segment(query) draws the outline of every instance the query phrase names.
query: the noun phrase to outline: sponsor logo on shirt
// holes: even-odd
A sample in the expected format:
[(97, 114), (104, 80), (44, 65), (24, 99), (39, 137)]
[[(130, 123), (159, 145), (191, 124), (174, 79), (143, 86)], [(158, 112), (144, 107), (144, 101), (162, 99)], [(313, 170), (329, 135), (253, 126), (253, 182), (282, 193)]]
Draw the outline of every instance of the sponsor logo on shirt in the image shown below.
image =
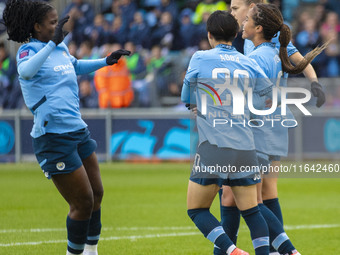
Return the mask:
[(24, 50), (22, 51), (21, 51), (19, 55), (19, 59), (21, 59), (29, 55), (29, 50)]
[(59, 65), (54, 67), (54, 71), (57, 72), (64, 71), (69, 69), (73, 69), (73, 64), (71, 63), (64, 65)]
[(70, 63), (68, 64), (55, 66), (54, 69), (55, 72), (62, 72), (61, 75), (70, 74), (74, 73), (74, 68), (72, 63)]

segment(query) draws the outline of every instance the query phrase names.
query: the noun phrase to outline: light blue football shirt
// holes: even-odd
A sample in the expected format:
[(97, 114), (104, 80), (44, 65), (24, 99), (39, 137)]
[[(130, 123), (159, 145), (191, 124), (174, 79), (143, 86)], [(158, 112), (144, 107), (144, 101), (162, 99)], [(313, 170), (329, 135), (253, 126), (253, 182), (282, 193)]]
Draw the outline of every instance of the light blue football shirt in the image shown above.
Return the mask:
[(79, 90), (77, 82), (77, 74), (91, 72), (106, 65), (105, 59), (90, 61), (86, 61), (78, 60), (71, 56), (66, 45), (62, 42), (57, 46), (51, 41), (47, 43), (41, 42), (35, 39), (31, 39), (29, 43), (22, 45), (19, 49), (16, 57), (20, 82), (23, 95), (26, 105), (32, 112), (34, 116), (34, 124), (30, 134), (34, 139), (46, 133), (62, 133), (75, 131), (87, 127), (86, 123), (82, 120), (79, 108), (79, 98), (78, 94)]
[[(182, 91), (181, 98), (184, 103), (188, 103), (196, 101), (199, 113), (197, 119), (197, 123), (199, 138), (199, 143), (206, 141), (219, 147), (229, 148), (241, 150), (254, 150), (255, 148), (252, 131), (248, 124), (249, 116), (249, 111), (246, 98), (247, 88), (252, 88), (255, 94), (259, 97), (265, 98), (265, 95), (271, 92), (272, 86), (271, 82), (256, 62), (240, 53), (232, 46), (221, 44), (212, 49), (205, 51), (198, 51), (192, 56), (184, 81)], [(244, 111), (243, 115), (233, 115), (233, 104), (236, 100), (231, 94), (230, 90), (223, 85), (225, 82), (238, 88), (245, 100)], [(260, 99), (259, 101), (264, 108), (264, 100)], [(193, 96), (196, 100), (190, 100)], [(204, 114), (204, 108), (206, 108), (206, 114)], [(217, 122), (222, 123), (226, 124), (216, 124)], [(205, 99), (207, 103), (204, 103)], [(257, 105), (256, 109), (259, 109)]]
[[(252, 41), (247, 39), (245, 39), (244, 44), (244, 54), (247, 56), (253, 51), (255, 47)], [(289, 57), (298, 51), (294, 45), (293, 46), (292, 42), (289, 42), (288, 46), (287, 47), (287, 52)], [(281, 48), (280, 47), (279, 37), (280, 33), (280, 32), (278, 32), (276, 36), (272, 38), (272, 43), (275, 43), (277, 49)]]
[[(285, 119), (295, 119), (288, 107), (287, 108), (287, 116), (281, 116), (281, 107), (278, 107), (274, 113), (264, 116), (256, 116), (257, 119), (262, 119), (264, 124), (263, 126), (255, 127), (252, 128), (254, 136), (256, 150), (269, 155), (286, 156), (288, 152), (288, 128), (283, 126), (281, 122)], [(254, 49), (248, 56), (249, 58), (254, 59), (275, 85), (281, 87), (287, 87), (287, 74), (282, 72), (282, 68), (278, 50), (274, 43), (265, 42), (254, 48)], [(290, 125), (293, 123), (291, 122), (285, 124)]]

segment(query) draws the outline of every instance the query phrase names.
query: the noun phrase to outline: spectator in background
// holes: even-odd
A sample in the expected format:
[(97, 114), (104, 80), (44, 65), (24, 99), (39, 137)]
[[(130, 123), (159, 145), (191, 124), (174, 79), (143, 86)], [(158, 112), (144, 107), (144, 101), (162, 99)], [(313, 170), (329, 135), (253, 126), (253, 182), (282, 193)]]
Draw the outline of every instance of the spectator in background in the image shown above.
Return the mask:
[(209, 13), (210, 14), (215, 11), (218, 10), (228, 10), (228, 7), (225, 1), (206, 0), (202, 0), (197, 6), (194, 13), (193, 22), (194, 24), (198, 24), (202, 22), (203, 16), (205, 13)]
[(161, 0), (160, 4), (156, 7), (156, 9), (158, 13), (157, 17), (160, 17), (162, 13), (167, 12), (169, 12), (171, 15), (173, 20), (177, 20), (178, 14), (178, 7), (175, 1), (173, 0)]
[(85, 38), (85, 32), (87, 28), (92, 26), (95, 14), (94, 13), (94, 9), (92, 5), (82, 0), (72, 0), (72, 2), (65, 8), (63, 12), (62, 17), (69, 15), (70, 17), (69, 21), (65, 25), (65, 30), (70, 31), (72, 36), (72, 40), (76, 42), (78, 46)]
[(79, 91), (80, 108), (98, 108), (98, 95), (95, 88), (94, 89), (93, 79), (94, 78), (89, 75), (82, 75), (78, 77)]
[(196, 27), (192, 22), (191, 20), (192, 12), (188, 7), (181, 12), (180, 16), (179, 37), (180, 44), (180, 48), (184, 49), (187, 48), (197, 45), (197, 39)]
[(310, 20), (310, 15), (309, 11), (302, 11), (298, 18), (295, 27), (294, 25), (295, 29), (294, 29), (296, 34), (304, 30), (305, 28), (305, 23), (306, 23), (309, 18)]
[(127, 65), (131, 75), (133, 81), (134, 80), (142, 79), (145, 77), (146, 73), (146, 67), (144, 59), (141, 54), (137, 51), (136, 50), (135, 44), (132, 42), (126, 42), (124, 46), (125, 47), (131, 52), (130, 56), (128, 56), (125, 58), (127, 61)]
[(0, 42), (0, 108), (6, 109), (10, 109), (19, 108), (23, 105), (23, 101), (20, 86), (18, 80), (16, 62), (9, 54), (3, 42)]
[(108, 23), (105, 19), (103, 14), (97, 14), (94, 19), (94, 23), (93, 24), (88, 30), (88, 36), (89, 38), (92, 42), (94, 46), (95, 47), (99, 47), (107, 43), (107, 36), (109, 28), (109, 24)]
[(156, 93), (154, 93), (156, 97), (167, 95), (169, 91), (168, 88), (169, 81), (171, 73), (171, 69), (169, 65), (169, 61), (166, 61), (166, 59), (162, 54), (162, 49), (160, 45), (154, 45), (151, 50), (151, 53), (150, 57), (147, 61), (147, 74), (152, 76), (152, 78), (149, 76), (149, 79), (153, 81), (153, 83), (149, 85), (152, 86), (156, 89)]
[(329, 12), (326, 17), (325, 22), (321, 26), (321, 31), (320, 31), (323, 43), (329, 42), (329, 46), (325, 49), (325, 53), (327, 57), (327, 61), (326, 66), (324, 70), (323, 76), (330, 77), (336, 77), (340, 75), (339, 61), (340, 51), (339, 38), (340, 26), (337, 13), (333, 12)]
[(108, 33), (108, 42), (112, 44), (113, 43), (117, 43), (123, 45), (126, 41), (127, 31), (126, 33), (126, 28), (125, 24), (124, 24), (121, 16), (115, 16), (112, 24), (111, 28)]
[(120, 5), (119, 7), (123, 23), (125, 24), (125, 26), (129, 27), (130, 23), (132, 23), (134, 18), (134, 15), (138, 8), (137, 9), (136, 1), (128, 0), (120, 0)]
[(174, 37), (174, 33), (173, 28), (174, 30), (174, 25), (172, 17), (170, 12), (165, 12), (161, 14), (160, 20), (156, 27), (155, 27), (151, 33), (151, 46), (161, 43), (163, 47), (164, 46), (170, 49), (172, 46), (173, 41)]
[(312, 14), (313, 19), (316, 21), (317, 27), (319, 29), (323, 21), (325, 20), (326, 16), (326, 10), (324, 5), (322, 4), (317, 4), (314, 9), (313, 13)]
[(114, 17), (122, 15), (120, 7), (121, 4), (120, 1), (113, 1), (111, 0), (111, 2), (110, 7), (102, 10), (102, 14), (103, 14), (106, 21), (112, 24)]
[(299, 50), (302, 55), (305, 55), (314, 48), (321, 43), (321, 39), (319, 31), (318, 32), (316, 21), (310, 17), (306, 19), (302, 30), (297, 35), (295, 40), (296, 44), (296, 46)]
[[(317, 47), (317, 46), (322, 44), (322, 39), (320, 35), (319, 31), (317, 27), (317, 21), (311, 18), (311, 17), (307, 19), (306, 19), (303, 30), (298, 33), (295, 39), (295, 43), (296, 47), (302, 55), (305, 55), (312, 50)], [(323, 72), (322, 71), (323, 67), (325, 66), (326, 56), (324, 52), (323, 51), (320, 55), (315, 58), (312, 62), (312, 64), (318, 76), (324, 76)]]
[[(94, 83), (98, 94), (99, 108), (116, 108), (129, 107), (134, 99), (134, 95), (131, 83), (129, 71), (127, 67), (126, 60), (125, 58), (120, 58), (117, 64), (110, 66), (105, 67), (96, 71), (94, 78)], [(119, 44), (115, 44), (111, 45), (105, 45), (105, 52), (108, 53), (112, 50), (120, 49), (121, 45)]]
[(206, 28), (208, 17), (209, 19), (210, 13), (208, 12), (204, 12), (202, 18), (202, 22), (201, 22), (197, 25), (196, 32), (196, 36), (199, 43), (202, 39), (206, 39), (207, 37), (207, 32)]
[(150, 40), (149, 42), (150, 36), (150, 29), (148, 25), (144, 20), (143, 13), (142, 11), (137, 11), (134, 15), (134, 19), (132, 23), (130, 25), (130, 29), (128, 35), (128, 41), (129, 41), (133, 42), (136, 46), (138, 48), (150, 48)]
[(133, 42), (126, 42), (124, 47), (131, 52), (130, 56), (126, 57), (127, 62), (127, 66), (130, 73), (132, 82), (132, 86), (135, 92), (136, 96), (136, 101), (137, 105), (142, 107), (146, 107), (150, 106), (151, 101), (149, 88), (148, 83), (145, 79), (146, 73), (146, 66), (145, 61), (141, 54), (137, 51), (135, 46)]

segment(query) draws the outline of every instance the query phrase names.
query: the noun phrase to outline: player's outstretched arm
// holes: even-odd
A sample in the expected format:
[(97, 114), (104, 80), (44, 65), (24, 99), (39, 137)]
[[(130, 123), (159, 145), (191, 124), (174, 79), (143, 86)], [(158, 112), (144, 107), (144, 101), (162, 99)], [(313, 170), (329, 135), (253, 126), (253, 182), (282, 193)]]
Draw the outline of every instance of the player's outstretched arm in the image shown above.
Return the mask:
[(116, 64), (121, 57), (122, 56), (131, 54), (131, 52), (123, 49), (121, 49), (114, 52), (113, 52), (108, 56), (107, 57), (95, 60), (78, 60), (74, 58), (72, 62), (74, 66), (77, 75), (85, 74), (93, 72), (105, 66), (110, 65)]

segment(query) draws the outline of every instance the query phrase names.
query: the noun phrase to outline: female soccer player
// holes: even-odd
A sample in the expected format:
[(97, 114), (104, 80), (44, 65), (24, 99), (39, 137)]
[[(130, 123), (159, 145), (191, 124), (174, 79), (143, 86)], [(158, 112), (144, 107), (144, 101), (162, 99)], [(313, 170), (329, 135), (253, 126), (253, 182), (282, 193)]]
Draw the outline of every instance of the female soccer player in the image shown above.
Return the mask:
[[(281, 221), (282, 215), (279, 202), (278, 203), (277, 182), (277, 178), (265, 178), (263, 181), (262, 193), (264, 202), (276, 215)], [(322, 89), (322, 86), (318, 83), (318, 79), (314, 69), (310, 63), (302, 70), (295, 70), (295, 72), (290, 72), (295, 74), (303, 72), (306, 78), (308, 78), (311, 83), (311, 91), (316, 98), (317, 96), (317, 107), (321, 107), (325, 101), (325, 95)], [(264, 2), (262, 0), (232, 0), (230, 5), (231, 11), (238, 21), (240, 26), (241, 26), (245, 19), (248, 12), (255, 4)], [(296, 65), (304, 62), (304, 58), (298, 51), (293, 44), (289, 40), (287, 47), (287, 53), (289, 57), (289, 61), (287, 58), (287, 64), (291, 66), (290, 61)], [(244, 54), (247, 55), (251, 53), (254, 48), (254, 43), (250, 40), (246, 39), (244, 45)], [(280, 166), (280, 157), (274, 156), (271, 159), (271, 164), (273, 168)], [(279, 38), (280, 32), (278, 32), (277, 35), (273, 36), (271, 42), (275, 43), (276, 48), (280, 49), (280, 43)]]
[[(255, 4), (265, 2), (262, 0), (231, 0), (230, 8), (232, 13), (236, 18), (241, 28), (241, 26), (245, 19), (248, 12)], [(308, 78), (311, 83), (311, 91), (316, 98), (317, 96), (317, 101), (316, 106), (320, 107), (324, 104), (325, 100), (325, 95), (322, 89), (322, 87), (318, 82), (318, 78), (311, 64), (308, 64), (303, 71), (306, 78)], [(296, 65), (302, 62), (304, 58), (298, 51), (294, 45), (290, 41), (287, 46), (287, 50), (290, 61)], [(254, 45), (251, 41), (246, 39), (244, 43), (244, 54), (247, 55), (254, 49)], [(279, 37), (280, 33), (276, 34), (271, 41), (275, 43), (278, 50), (280, 47)]]
[[(242, 37), (252, 41), (255, 46), (254, 50), (248, 55), (258, 63), (273, 83), (282, 86), (286, 86), (283, 76), (283, 71), (290, 73), (297, 73), (302, 72), (305, 68), (325, 47), (318, 48), (307, 54), (304, 60), (294, 66), (290, 63), (287, 52), (287, 46), (290, 40), (290, 30), (288, 26), (284, 24), (282, 16), (278, 8), (274, 5), (257, 4), (250, 10), (244, 22), (243, 33)], [(269, 161), (273, 154), (277, 157), (281, 155), (286, 155), (288, 151), (288, 129), (279, 125), (265, 125), (257, 128), (253, 128), (254, 139), (259, 161), (263, 165), (269, 165)], [(282, 224), (268, 208), (262, 204), (261, 191), (261, 185), (258, 185), (259, 197), (259, 204), (261, 212), (266, 220), (270, 220), (269, 228), (270, 236), (271, 244), (275, 250), (279, 250), (280, 254), (299, 254), (288, 240), (288, 238), (283, 229)], [(237, 217), (236, 207), (234, 207), (235, 212), (230, 214), (233, 205), (231, 195), (225, 187), (223, 194), (222, 204), (229, 207), (223, 207), (222, 218), (222, 224), (227, 229), (231, 239), (235, 240), (239, 221)], [(279, 39), (281, 44), (280, 51), (277, 50), (275, 44), (271, 42), (272, 38), (280, 31)], [(265, 118), (269, 117), (274, 119), (280, 116), (280, 110), (276, 110), (272, 115), (263, 117), (263, 122), (266, 123)], [(216, 250), (215, 248), (215, 254), (222, 254)], [(288, 115), (292, 115), (287, 108)], [(267, 181), (268, 178), (264, 178), (263, 182)], [(277, 176), (270, 176), (273, 178)]]
[(96, 142), (90, 138), (90, 133), (85, 122), (81, 118), (79, 107), (78, 87), (76, 75), (89, 73), (107, 65), (114, 65), (122, 55), (128, 55), (129, 51), (119, 50), (105, 58), (97, 60), (78, 60), (71, 56), (66, 45), (62, 42), (64, 38), (63, 25), (68, 21), (69, 17), (65, 17), (58, 22), (58, 15), (56, 9), (46, 2), (22, 0), (8, 0), (3, 15), (4, 20), (10, 40), (24, 44), (19, 48), (16, 59), (20, 82), (25, 102), (34, 115), (34, 123), (31, 133), (35, 155), (46, 177), (51, 178), (59, 191), (69, 205), (70, 209), (67, 218), (67, 225), (68, 239), (67, 254), (82, 254), (85, 246), (84, 254), (97, 255), (97, 245), (101, 229), (101, 204), (103, 193), (103, 188), (97, 158), (95, 152)]
[[(231, 44), (239, 29), (236, 19), (229, 13), (222, 11), (213, 12), (207, 22), (208, 39), (212, 49), (205, 51), (198, 51), (192, 57), (184, 80), (181, 98), (184, 103), (189, 103), (193, 99), (197, 101), (198, 114), (197, 123), (199, 138), (199, 144), (188, 186), (187, 204), (189, 216), (203, 234), (207, 238), (222, 250), (223, 254), (249, 254), (237, 248), (225, 233), (219, 222), (208, 210), (221, 185), (230, 185), (235, 197), (236, 203), (250, 230), (256, 255), (269, 254), (269, 246), (268, 227), (257, 206), (256, 183), (260, 182), (258, 171), (258, 165), (251, 128), (247, 125), (249, 118), (249, 108), (242, 100), (245, 91), (249, 88), (253, 89), (257, 105), (264, 107), (264, 98), (272, 89), (272, 84), (257, 64), (253, 61), (236, 51)], [(233, 115), (233, 108), (238, 102), (245, 111), (245, 115)], [(217, 171), (218, 167), (225, 169), (232, 165), (233, 170)], [(206, 171), (212, 167), (216, 167), (217, 173)], [(241, 172), (242, 168), (253, 169), (253, 171)], [(226, 125), (215, 125), (220, 121)], [(224, 119), (220, 119), (213, 116), (222, 116)], [(230, 90), (234, 97), (230, 97)]]

